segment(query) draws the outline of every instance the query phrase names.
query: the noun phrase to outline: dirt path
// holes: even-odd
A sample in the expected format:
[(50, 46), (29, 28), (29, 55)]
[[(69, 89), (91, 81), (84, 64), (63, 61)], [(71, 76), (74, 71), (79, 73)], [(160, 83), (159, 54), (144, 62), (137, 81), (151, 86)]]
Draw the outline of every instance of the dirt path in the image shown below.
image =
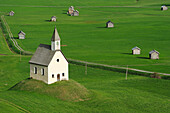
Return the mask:
[(3, 16), (2, 14), (1, 19), (3, 22), (6, 28), (10, 39), (13, 43), (16, 48), (21, 52), (19, 53), (23, 52), (28, 54), (32, 54), (32, 53), (28, 51), (24, 51), (18, 44), (18, 43), (14, 38), (9, 26), (4, 17), (4, 14)]
[[(68, 60), (80, 63), (89, 64), (99, 66), (109, 67), (113, 68), (122, 69), (126, 70), (127, 68), (128, 67), (123, 67), (111, 65), (101, 64), (97, 63), (89, 62), (78, 60), (72, 59), (68, 59)], [(130, 70), (138, 72), (149, 73), (150, 74), (151, 72), (151, 74), (156, 72), (142, 70), (138, 69), (130, 68), (127, 69)], [(170, 76), (170, 74), (166, 73), (159, 73), (158, 71), (158, 74), (169, 76)]]
[(13, 38), (13, 35), (8, 24), (7, 23), (4, 17), (4, 15), (2, 15), (1, 18), (4, 23), (10, 38), (10, 41), (11, 39), (13, 43), (16, 48), (21, 51), (25, 51), (18, 45), (17, 41)]

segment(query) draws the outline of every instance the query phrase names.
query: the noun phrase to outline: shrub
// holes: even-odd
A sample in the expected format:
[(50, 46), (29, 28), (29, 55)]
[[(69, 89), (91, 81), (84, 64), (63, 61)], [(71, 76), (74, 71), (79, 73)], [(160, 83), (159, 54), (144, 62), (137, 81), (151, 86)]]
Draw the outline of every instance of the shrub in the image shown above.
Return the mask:
[(156, 72), (150, 75), (151, 78), (156, 78), (161, 79), (161, 76), (157, 73)]

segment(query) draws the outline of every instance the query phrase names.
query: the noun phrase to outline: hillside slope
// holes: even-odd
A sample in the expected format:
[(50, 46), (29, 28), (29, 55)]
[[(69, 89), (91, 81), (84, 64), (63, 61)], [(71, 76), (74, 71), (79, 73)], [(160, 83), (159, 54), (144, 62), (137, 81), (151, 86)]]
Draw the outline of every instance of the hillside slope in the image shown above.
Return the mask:
[(45, 94), (51, 96), (56, 97), (62, 100), (71, 101), (81, 101), (88, 100), (90, 95), (88, 90), (85, 87), (73, 80), (65, 81), (56, 82), (56, 83), (49, 85), (44, 83), (44, 82), (32, 79), (28, 79), (20, 82), (11, 88), (9, 89), (12, 90), (20, 90), (25, 91), (34, 92), (42, 94)]

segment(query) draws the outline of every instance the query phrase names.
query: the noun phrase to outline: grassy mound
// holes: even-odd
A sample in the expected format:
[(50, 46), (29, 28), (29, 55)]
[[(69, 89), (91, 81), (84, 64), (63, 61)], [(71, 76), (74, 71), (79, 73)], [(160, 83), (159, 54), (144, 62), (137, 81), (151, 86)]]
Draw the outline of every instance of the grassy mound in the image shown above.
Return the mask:
[(41, 94), (45, 94), (51, 96), (56, 97), (62, 100), (68, 101), (72, 101), (76, 102), (77, 101), (81, 101), (88, 100), (90, 95), (88, 90), (85, 87), (73, 80), (65, 81), (55, 82), (57, 83), (51, 84), (49, 85), (44, 83), (44, 82), (32, 79), (26, 79), (28, 80), (24, 80), (12, 87), (10, 90), (21, 90), (25, 91), (36, 92)]

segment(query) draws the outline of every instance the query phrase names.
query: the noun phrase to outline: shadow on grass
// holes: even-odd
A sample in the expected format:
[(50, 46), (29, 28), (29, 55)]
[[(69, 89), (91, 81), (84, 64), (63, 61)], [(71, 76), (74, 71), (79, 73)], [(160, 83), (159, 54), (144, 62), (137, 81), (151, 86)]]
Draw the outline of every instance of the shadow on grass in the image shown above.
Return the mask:
[(12, 37), (15, 39), (19, 39), (19, 37)]
[(47, 22), (51, 22), (51, 20), (44, 20)]
[[(24, 80), (21, 81), (17, 83), (13, 86), (8, 89), (9, 90), (13, 90), (13, 88), (14, 88)], [(32, 79), (33, 78), (28, 77), (30, 78), (23, 79), (26, 80)]]
[(164, 5), (166, 6), (170, 6), (170, 4), (154, 4), (149, 6), (160, 6), (160, 7)]
[(107, 28), (105, 27), (95, 27), (98, 28)]
[(64, 12), (61, 14), (67, 14), (67, 11), (69, 10), (61, 10)]
[(122, 53), (120, 54), (132, 55), (132, 53)]
[(150, 59), (147, 57), (138, 57), (136, 58), (143, 59)]

